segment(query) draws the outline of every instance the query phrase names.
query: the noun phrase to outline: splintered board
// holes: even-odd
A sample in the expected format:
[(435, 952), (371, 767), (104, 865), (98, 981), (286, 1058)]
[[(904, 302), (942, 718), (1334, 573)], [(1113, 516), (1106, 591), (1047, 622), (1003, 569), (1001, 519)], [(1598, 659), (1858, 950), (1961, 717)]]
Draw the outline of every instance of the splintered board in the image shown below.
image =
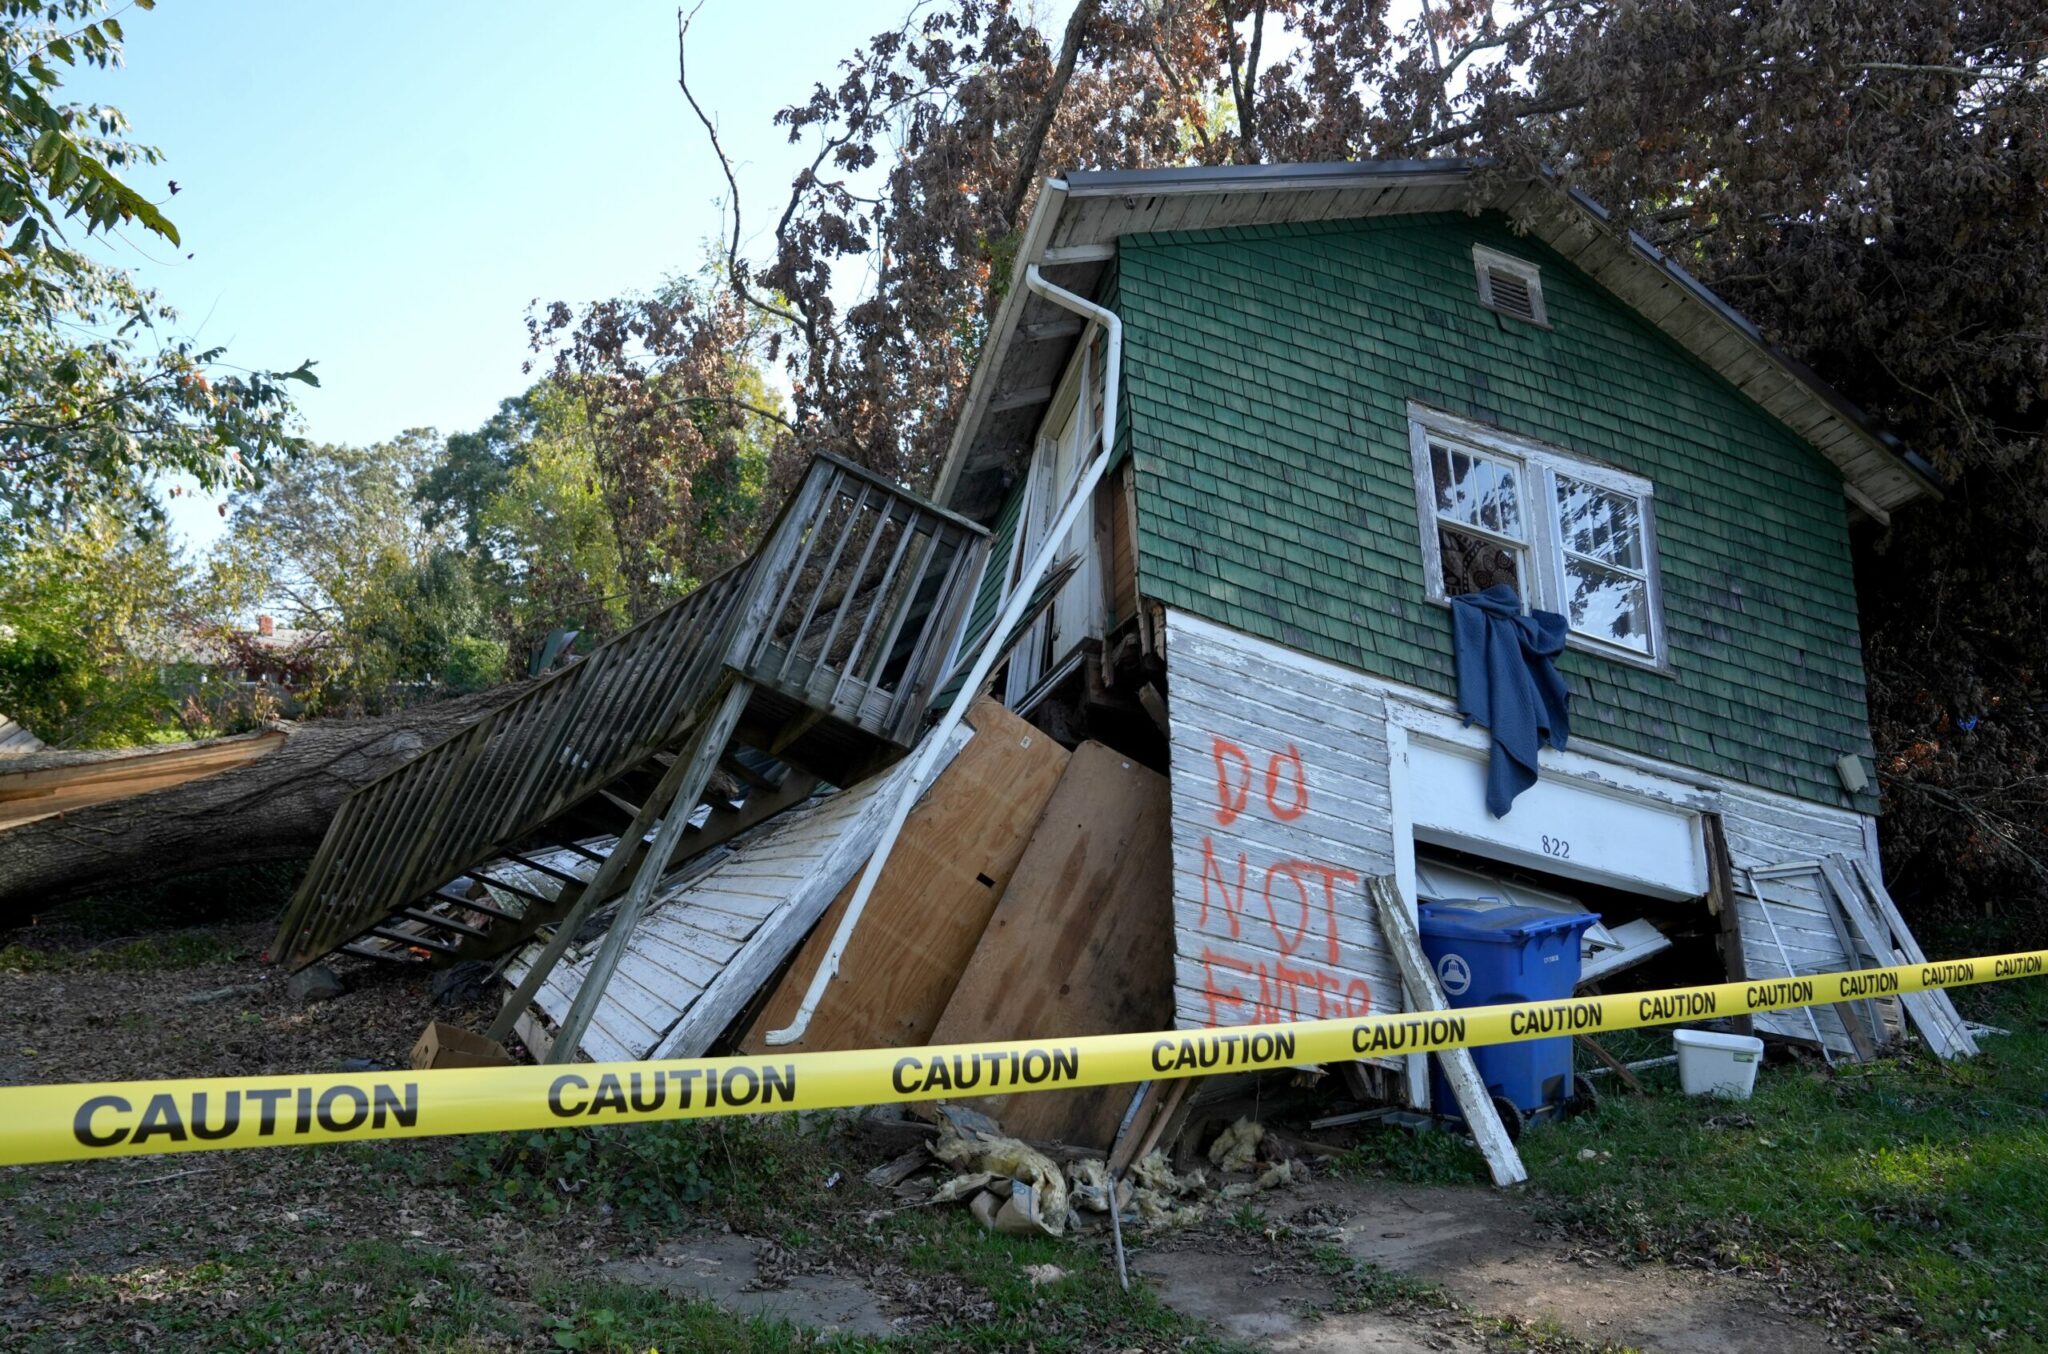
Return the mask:
[(236, 768), (270, 754), (286, 741), (286, 734), (273, 728), (246, 734), (179, 744), (94, 752), (41, 751), (10, 756), (0, 762), (0, 830), (104, 802), (128, 798)]
[[(1070, 759), (1054, 740), (992, 701), (983, 699), (967, 715), (975, 734), (909, 818), (802, 1041), (782, 1048), (803, 1052), (914, 1045), (928, 1042)], [(847, 884), (812, 931), (739, 1045), (747, 1053), (768, 1052), (765, 1035), (792, 1020), (858, 885), (858, 878)]]
[[(1045, 1039), (1169, 1028), (1173, 1015), (1173, 932), (1169, 787), (1166, 779), (1097, 743), (1084, 743), (1074, 754), (930, 1041), (935, 1045), (998, 1039)], [(1108, 1148), (1132, 1094), (1129, 1085), (952, 1100), (998, 1118), (1008, 1133), (1027, 1139)]]

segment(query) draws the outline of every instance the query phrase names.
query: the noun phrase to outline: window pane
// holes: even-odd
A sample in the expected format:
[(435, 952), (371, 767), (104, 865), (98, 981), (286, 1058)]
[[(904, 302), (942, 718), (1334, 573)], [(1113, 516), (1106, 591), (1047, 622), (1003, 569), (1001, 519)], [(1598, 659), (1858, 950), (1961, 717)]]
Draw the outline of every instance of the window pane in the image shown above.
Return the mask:
[(1645, 571), (1640, 502), (1633, 496), (1616, 492), (1561, 474), (1556, 475), (1560, 539), (1566, 550), (1639, 574)]
[(1516, 474), (1510, 466), (1433, 442), (1430, 451), (1436, 510), (1440, 518), (1475, 525), (1518, 540), (1523, 538)]
[(1568, 556), (1564, 562), (1569, 622), (1574, 631), (1648, 655), (1651, 647), (1650, 616), (1646, 581)]
[(1498, 583), (1508, 584), (1521, 594), (1521, 551), (1478, 536), (1448, 527), (1440, 527), (1438, 532), (1445, 596), (1482, 591)]

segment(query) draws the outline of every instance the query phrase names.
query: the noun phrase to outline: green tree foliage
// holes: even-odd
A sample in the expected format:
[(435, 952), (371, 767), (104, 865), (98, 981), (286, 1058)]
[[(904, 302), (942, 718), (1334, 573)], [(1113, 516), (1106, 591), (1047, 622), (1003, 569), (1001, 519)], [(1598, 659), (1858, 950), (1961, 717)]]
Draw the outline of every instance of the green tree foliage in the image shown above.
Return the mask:
[(586, 411), (599, 489), (617, 541), (629, 615), (638, 620), (746, 556), (763, 521), (812, 447), (792, 440), (794, 428), (762, 372), (776, 348), (774, 325), (755, 316), (715, 272), (674, 282), (654, 294), (600, 302), (579, 316), (560, 303), (530, 321), (536, 348), (552, 354), (551, 382)]
[(170, 333), (176, 314), (124, 272), (84, 256), (75, 238), (131, 225), (176, 245), (179, 233), (158, 207), (121, 180), (119, 170), (157, 161), (157, 151), (127, 139), (125, 119), (115, 109), (61, 102), (59, 93), (66, 68), (117, 65), (123, 32), (103, 0), (0, 0), (0, 243), (0, 549), (17, 543), (54, 518), (73, 524), (97, 502), (120, 500), (126, 513), (155, 513), (145, 482), (162, 471), (186, 472), (208, 489), (248, 483), (299, 446), (288, 430), (289, 382), (316, 383), (307, 362), (291, 372), (233, 372), (221, 366), (222, 351)]
[[(516, 662), (534, 654), (549, 633), (560, 628), (579, 631), (583, 649), (622, 628), (627, 621), (626, 592), (613, 521), (599, 487), (593, 434), (579, 404), (553, 386), (541, 385), (520, 398), (526, 436), (508, 449), (501, 485), (484, 502), (471, 529), (481, 544), (480, 569), (493, 595), (499, 630)], [(461, 438), (449, 438), (451, 460)]]
[(417, 491), (425, 523), (432, 528), (451, 522), (461, 525), (468, 547), (480, 545), (487, 506), (510, 486), (514, 472), (527, 458), (531, 444), (542, 433), (543, 408), (552, 415), (551, 430), (559, 431), (558, 423), (565, 411), (543, 384), (501, 402), (498, 412), (479, 429), (448, 436), (440, 460), (423, 477)]
[(160, 535), (137, 533), (112, 511), (90, 511), (78, 525), (0, 556), (0, 708), (51, 744), (69, 747), (107, 747), (184, 734), (177, 724), (177, 692), (193, 658), (184, 624), (196, 607), (186, 566)]
[(478, 685), (503, 670), (504, 648), (488, 634), (488, 613), (453, 525), (428, 526), (417, 497), (421, 484), (442, 458), (442, 441), (431, 430), (413, 429), (388, 442), (365, 448), (323, 445), (304, 452), (290, 473), (232, 499), (230, 534), (213, 559), (213, 577), (224, 606), (239, 614), (272, 609), (295, 628), (323, 636), (326, 662), (312, 693), (313, 708), (327, 711), (378, 708), (411, 692)]

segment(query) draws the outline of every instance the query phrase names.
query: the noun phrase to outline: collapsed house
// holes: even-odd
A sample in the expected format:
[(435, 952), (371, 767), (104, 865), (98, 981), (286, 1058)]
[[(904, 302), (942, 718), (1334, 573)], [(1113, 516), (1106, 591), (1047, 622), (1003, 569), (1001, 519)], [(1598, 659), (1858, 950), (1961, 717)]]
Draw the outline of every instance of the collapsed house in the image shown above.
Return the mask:
[[(1849, 532), (1938, 491), (1927, 467), (1677, 266), (1582, 198), (1445, 161), (1073, 173), (1045, 184), (969, 390), (933, 503), (821, 458), (753, 559), (348, 801), (282, 927), (276, 953), (300, 967), (338, 948), (386, 959), (498, 960), (509, 990), (496, 1029), (546, 1057), (646, 1058), (773, 1047), (820, 1049), (1337, 1017), (1442, 1004), (1412, 937), (1418, 898), (1490, 896), (1591, 913), (1581, 981), (1673, 983), (1785, 977), (1922, 958), (1882, 886)], [(1500, 584), (1564, 621), (1571, 736), (1504, 816), (1485, 802), (1492, 733), (1458, 718), (1448, 599)], [(1972, 1053), (1972, 1034), (1939, 993), (1756, 1016), (1758, 1032), (1863, 1060), (1910, 1029), (1944, 1057)], [(1105, 1143), (1131, 1124), (1131, 1090), (979, 1098), (939, 1080), (934, 1099), (969, 1100), (1021, 1136)], [(1353, 1093), (1428, 1108), (1425, 1059), (1393, 1055), (1341, 1069)], [(1176, 1081), (1141, 1093), (1152, 1142), (1203, 1092)], [(1504, 1177), (1484, 1106), (1463, 1107)]]

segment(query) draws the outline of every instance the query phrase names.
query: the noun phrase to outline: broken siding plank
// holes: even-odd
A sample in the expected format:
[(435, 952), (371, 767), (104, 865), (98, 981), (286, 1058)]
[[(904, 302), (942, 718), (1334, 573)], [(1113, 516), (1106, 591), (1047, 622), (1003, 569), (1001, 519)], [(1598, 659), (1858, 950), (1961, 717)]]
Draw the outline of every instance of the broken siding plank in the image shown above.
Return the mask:
[(1823, 1045), (1831, 1054), (1860, 1060), (1861, 1056), (1836, 1006), (1812, 1007), (1814, 1025), (1809, 1025), (1805, 1016), (1797, 1012), (1756, 1013), (1753, 1017), (1754, 1032), (1808, 1045), (1813, 1045), (1817, 1025)]
[[(1778, 935), (1791, 962), (1800, 975), (1841, 971), (1850, 964), (1834, 937), (1811, 932), (1792, 933), (1780, 924)], [(1768, 923), (1759, 908), (1746, 909), (1759, 929), (1759, 934), (1748, 937), (1744, 946), (1745, 955), (1755, 966), (1750, 973), (1756, 977), (1783, 976), (1784, 961), (1778, 955), (1779, 946), (1772, 942)]]
[[(672, 1006), (682, 1007), (716, 975), (719, 964), (663, 936), (650, 936), (646, 945), (636, 951), (636, 969), (642, 964), (646, 966), (648, 984), (663, 994)], [(672, 1020), (672, 1015), (661, 1022), (664, 1029)]]
[[(1743, 933), (1745, 959), (1751, 979), (1798, 976), (1863, 967), (1862, 956), (1845, 945), (1829, 901), (1815, 877), (1794, 875), (1750, 880), (1749, 872), (1820, 858), (1837, 851), (1862, 852), (1866, 822), (1862, 815), (1741, 785), (1724, 785), (1720, 796), (1723, 827), (1737, 880), (1736, 907)], [(1834, 1055), (1855, 1059), (1863, 1057), (1838, 1011), (1831, 1007), (1813, 1011), (1825, 1047)], [(1811, 1043), (1815, 1032), (1801, 1013), (1756, 1016), (1756, 1029), (1777, 1037)], [(1785, 946), (1782, 955), (1771, 938), (1772, 925)], [(1768, 897), (1760, 898), (1748, 890), (1759, 887)]]
[(683, 919), (691, 930), (705, 939), (708, 945), (726, 944), (736, 950), (758, 931), (763, 919), (758, 917), (733, 915), (692, 898), (688, 906), (687, 916)]
[[(1835, 893), (1852, 932), (1869, 949), (1880, 966), (1913, 962), (1896, 942), (1894, 933), (1872, 911), (1853, 880), (1847, 877), (1837, 857), (1821, 861), (1821, 872)], [(1903, 992), (1899, 997), (1930, 1049), (1945, 1060), (1973, 1056), (1977, 1051), (1945, 992)]]
[(621, 1040), (617, 1033), (608, 1028), (595, 1024), (586, 1032), (582, 1047), (593, 1061), (606, 1062), (633, 1061), (639, 1057), (629, 1042)]
[(729, 960), (733, 945), (695, 925), (689, 916), (680, 914), (677, 906), (671, 905), (662, 916), (655, 918), (647, 928), (647, 933), (666, 946), (672, 960), (681, 965), (677, 974), (702, 986), (721, 964)]
[[(786, 915), (790, 899), (818, 886), (819, 873), (853, 869), (843, 863), (850, 833), (866, 832), (870, 847), (893, 788), (910, 765), (906, 761), (860, 785), (798, 807), (736, 839), (720, 862), (676, 885), (668, 885), (653, 899), (620, 960), (622, 969), (631, 963), (663, 1005), (614, 1014), (609, 993), (593, 1018), (593, 1028), (606, 1023), (618, 1048), (631, 1046), (636, 1038), (631, 1026), (645, 1026), (648, 1041), (629, 1057), (644, 1057), (675, 1031), (727, 974), (735, 960), (760, 941), (764, 929)], [(779, 875), (788, 882), (782, 902), (738, 939), (722, 932), (740, 929), (724, 907), (753, 907), (759, 898), (772, 898), (775, 876), (760, 874), (756, 850), (787, 858), (807, 846), (812, 853), (810, 869)], [(537, 993), (535, 1005), (557, 1022), (568, 1010), (594, 957), (594, 948), (575, 964), (560, 966)], [(678, 985), (668, 986), (657, 974), (679, 965)], [(955, 753), (971, 734), (963, 729), (948, 744)], [(697, 907), (699, 895), (717, 900), (718, 906)]]
[(670, 1008), (666, 998), (626, 974), (623, 964), (605, 990), (604, 1026), (615, 1034), (621, 1044), (636, 1050), (633, 1056), (642, 1057), (658, 1038)]

